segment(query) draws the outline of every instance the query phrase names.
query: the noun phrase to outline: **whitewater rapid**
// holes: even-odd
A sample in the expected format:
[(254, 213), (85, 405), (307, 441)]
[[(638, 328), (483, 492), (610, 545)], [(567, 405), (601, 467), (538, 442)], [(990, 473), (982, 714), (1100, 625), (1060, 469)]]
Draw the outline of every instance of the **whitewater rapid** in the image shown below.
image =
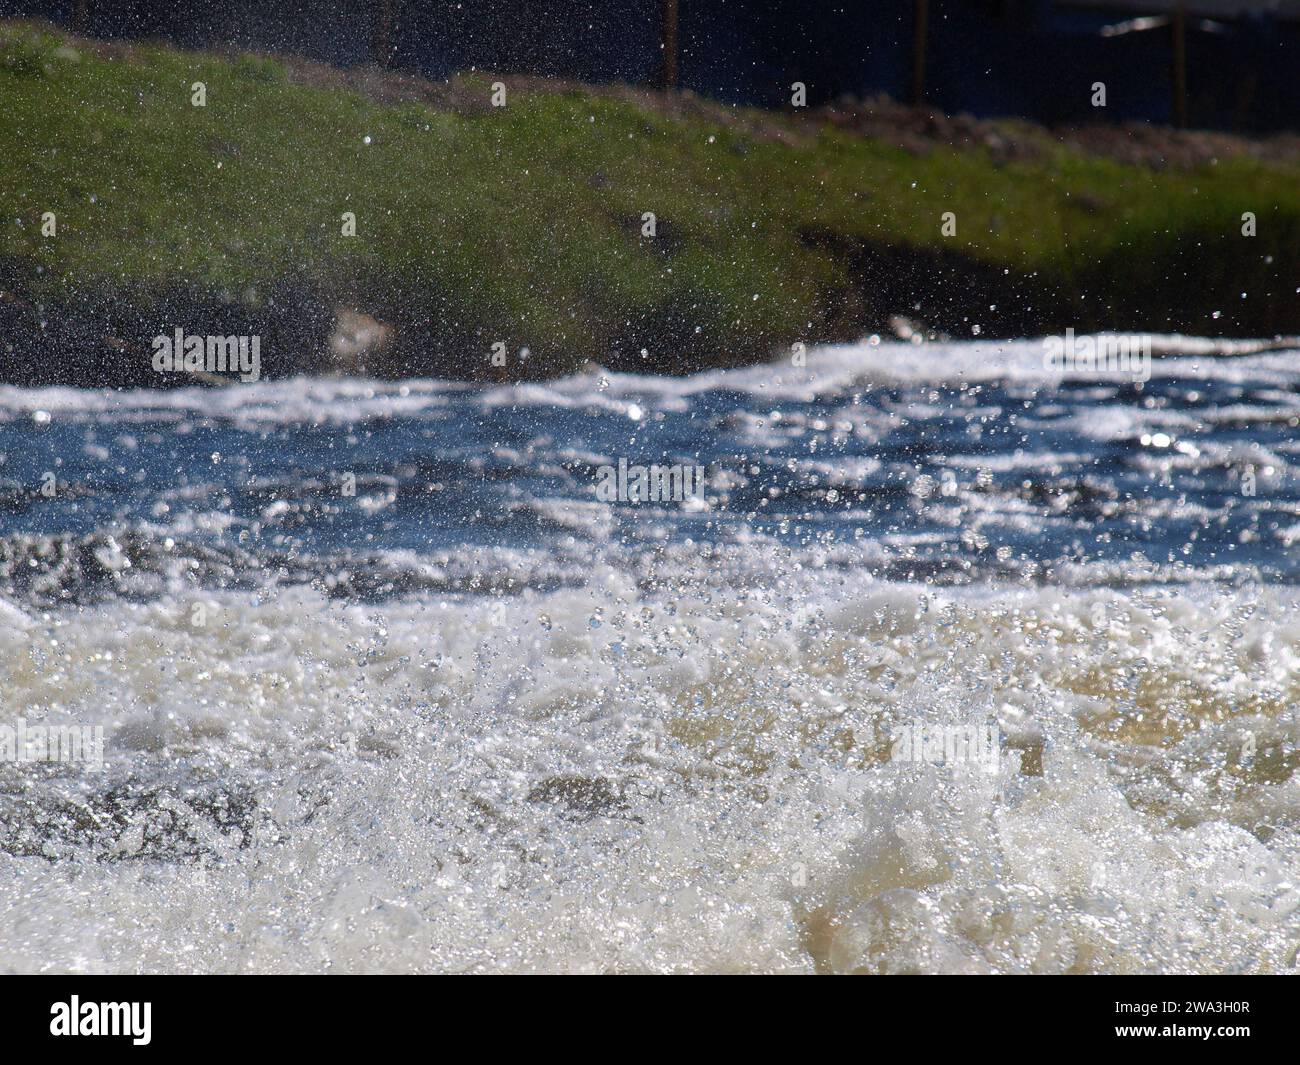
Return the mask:
[[(811, 352), (807, 368), (778, 365), (665, 380), (593, 371), (559, 382), (480, 389), (446, 383), (303, 380), (161, 393), (0, 389), (0, 720), (104, 726), (105, 765), (0, 765), (0, 971), (322, 972), (1293, 972), (1300, 943), (1299, 606), (1291, 544), (1300, 521), (1294, 429), (1300, 422), (1300, 352), (1235, 351), (1172, 337), (1145, 385), (1044, 373), (1038, 344), (857, 345)], [(591, 471), (618, 458), (700, 461), (711, 484), (703, 508), (597, 502)], [(890, 751), (902, 728), (993, 726), (997, 764), (901, 762)], [(44, 471), (55, 472), (56, 495), (39, 497)]]

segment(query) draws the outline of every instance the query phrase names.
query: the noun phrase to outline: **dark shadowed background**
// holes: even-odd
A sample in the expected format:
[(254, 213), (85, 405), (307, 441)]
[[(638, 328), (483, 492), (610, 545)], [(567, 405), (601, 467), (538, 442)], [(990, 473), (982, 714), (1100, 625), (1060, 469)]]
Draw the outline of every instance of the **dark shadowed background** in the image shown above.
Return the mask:
[[(391, 28), (380, 47), (387, 64), (438, 78), (470, 68), (560, 76), (586, 81), (650, 81), (659, 69), (662, 0), (398, 0), (342, 5), (329, 0), (130, 0), (113, 4), (62, 0), (40, 3), (0, 3), (0, 15), (46, 17), (101, 37), (158, 37), (189, 47), (291, 52), (340, 66), (372, 61), (376, 50), (376, 22), (390, 9)], [(1024, 116), (1051, 123), (1096, 117), (1085, 90), (1096, 80), (1108, 84), (1106, 118), (1172, 121), (1173, 1), (929, 0), (926, 98), (948, 112)], [(731, 102), (774, 106), (787, 101), (790, 81), (806, 82), (810, 103), (881, 92), (903, 99), (911, 93), (914, 0), (679, 0), (680, 79), (684, 87)], [(1186, 7), (1188, 121), (1198, 127), (1237, 129), (1294, 128), (1300, 105), (1300, 5), (1288, 0), (1193, 0)]]

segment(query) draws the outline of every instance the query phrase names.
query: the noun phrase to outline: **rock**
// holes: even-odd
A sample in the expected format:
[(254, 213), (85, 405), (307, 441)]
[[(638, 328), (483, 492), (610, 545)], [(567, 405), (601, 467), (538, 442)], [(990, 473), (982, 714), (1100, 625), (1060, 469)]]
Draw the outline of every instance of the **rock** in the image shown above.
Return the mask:
[(342, 308), (335, 311), (335, 325), (328, 344), (332, 371), (345, 373), (364, 371), (367, 356), (380, 352), (392, 342), (394, 331), (392, 327), (360, 311)]

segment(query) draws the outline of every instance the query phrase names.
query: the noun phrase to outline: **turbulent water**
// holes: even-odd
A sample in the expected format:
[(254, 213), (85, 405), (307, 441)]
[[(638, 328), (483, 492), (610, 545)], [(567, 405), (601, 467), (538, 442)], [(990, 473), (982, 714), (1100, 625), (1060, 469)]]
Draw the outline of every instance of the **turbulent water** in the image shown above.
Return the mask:
[[(802, 368), (785, 364), (672, 379), (593, 372), (551, 383), (501, 387), (311, 379), (157, 393), (0, 389), (0, 723), (104, 725), (104, 765), (0, 763), (0, 971), (483, 971), (1294, 972), (1300, 933), (1297, 657), (1300, 652), (1300, 353), (1169, 338), (1147, 381), (1044, 372), (1041, 342), (854, 346), (813, 351)], [(704, 467), (704, 498), (677, 503), (600, 502), (597, 471), (620, 460)], [(903, 729), (995, 727), (997, 764), (897, 757)]]

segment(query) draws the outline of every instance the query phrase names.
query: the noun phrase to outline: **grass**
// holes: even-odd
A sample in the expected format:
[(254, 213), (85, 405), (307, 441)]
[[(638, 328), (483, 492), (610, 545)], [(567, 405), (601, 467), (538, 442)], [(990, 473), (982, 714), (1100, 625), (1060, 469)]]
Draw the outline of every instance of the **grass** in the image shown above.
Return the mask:
[[(32, 24), (0, 23), (0, 283), (23, 307), (51, 308), (102, 330), (145, 337), (172, 326), (176, 311), (277, 319), (289, 336), (299, 321), (327, 321), (334, 306), (351, 305), (397, 325), (399, 340), (382, 371), (480, 375), (493, 340), (532, 350), (529, 373), (559, 373), (587, 360), (672, 371), (754, 360), (796, 340), (853, 339), (901, 310), (953, 332), (981, 323), (989, 333), (1064, 327), (1271, 333), (1299, 330), (1300, 167), (1238, 156), (1195, 170), (1157, 171), (1067, 149), (1045, 135), (1034, 157), (1000, 160), (983, 148), (913, 153), (798, 116), (729, 114), (721, 108), (673, 109), (632, 94), (520, 85), (502, 109), (488, 106), (492, 78), (459, 78), (449, 91), (456, 102), (381, 102), (355, 89), (311, 82), (277, 59), (185, 52), (161, 46), (93, 47)], [(1258, 216), (1258, 237), (1240, 235), (1245, 210)], [(357, 236), (340, 235), (344, 211), (356, 212)], [(643, 213), (656, 214), (657, 237), (641, 237)], [(58, 216), (57, 236), (41, 236), (45, 211)], [(191, 105), (192, 83), (206, 84), (206, 107)], [(956, 236), (941, 235), (941, 215), (956, 214)]]

